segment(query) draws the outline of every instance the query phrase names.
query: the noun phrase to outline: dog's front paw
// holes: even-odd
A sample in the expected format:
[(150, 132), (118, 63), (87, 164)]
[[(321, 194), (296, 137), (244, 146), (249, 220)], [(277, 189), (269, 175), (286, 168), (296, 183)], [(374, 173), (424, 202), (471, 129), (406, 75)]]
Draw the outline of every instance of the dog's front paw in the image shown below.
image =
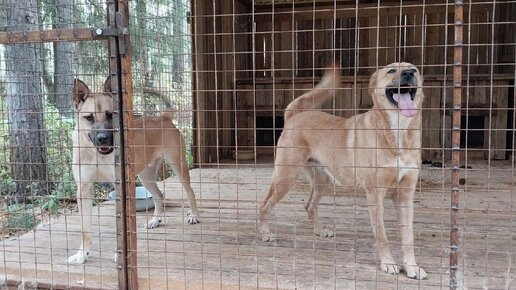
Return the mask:
[(381, 270), (386, 273), (395, 275), (400, 273), (400, 268), (394, 261), (390, 262), (390, 261), (388, 262), (381, 262)]
[(188, 221), (189, 224), (196, 224), (200, 222), (197, 216), (198, 215), (192, 214), (191, 210), (190, 209), (187, 213)]
[(75, 254), (76, 255), (71, 256), (67, 259), (66, 263), (70, 264), (74, 264), (77, 265), (82, 264), (88, 259), (89, 253), (88, 251), (80, 250)]
[(317, 233), (317, 235), (324, 238), (328, 237), (332, 237), (334, 236), (334, 232), (332, 230), (328, 229), (323, 229), (318, 232), (320, 233)]
[(412, 266), (406, 265), (405, 266), (404, 264), (403, 269), (406, 273), (408, 278), (410, 278), (418, 280), (426, 279), (427, 277), (427, 273), (420, 267), (416, 265), (410, 265)]
[(276, 240), (276, 236), (272, 233), (268, 231), (266, 232), (261, 232), (261, 235), (262, 241), (267, 242), (272, 242)]
[(149, 220), (145, 226), (146, 229), (152, 229), (157, 228), (160, 224), (162, 220), (158, 217), (153, 217), (150, 221)]

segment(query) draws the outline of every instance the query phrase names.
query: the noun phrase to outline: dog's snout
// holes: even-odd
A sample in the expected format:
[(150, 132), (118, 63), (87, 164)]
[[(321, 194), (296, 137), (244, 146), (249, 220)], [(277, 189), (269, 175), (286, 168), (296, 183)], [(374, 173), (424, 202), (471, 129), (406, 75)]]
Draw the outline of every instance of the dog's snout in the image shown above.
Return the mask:
[(105, 144), (109, 142), (109, 137), (107, 133), (103, 132), (99, 132), (96, 137), (97, 141), (101, 144)]
[(412, 69), (408, 69), (403, 71), (402, 71), (401, 75), (403, 78), (410, 79), (414, 77), (415, 73), (416, 72)]

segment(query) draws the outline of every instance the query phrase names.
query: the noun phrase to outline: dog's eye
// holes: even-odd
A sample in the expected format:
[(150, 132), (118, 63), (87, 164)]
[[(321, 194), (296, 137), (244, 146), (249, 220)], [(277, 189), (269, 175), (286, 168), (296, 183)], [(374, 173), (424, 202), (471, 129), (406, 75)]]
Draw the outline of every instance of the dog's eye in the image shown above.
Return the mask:
[(113, 114), (110, 112), (106, 112), (106, 120), (112, 120)]
[(386, 73), (391, 74), (397, 72), (395, 71), (397, 70), (393, 68), (387, 71), (389, 72)]
[(92, 114), (88, 115), (84, 116), (84, 117), (87, 121), (92, 122), (94, 121), (94, 118)]

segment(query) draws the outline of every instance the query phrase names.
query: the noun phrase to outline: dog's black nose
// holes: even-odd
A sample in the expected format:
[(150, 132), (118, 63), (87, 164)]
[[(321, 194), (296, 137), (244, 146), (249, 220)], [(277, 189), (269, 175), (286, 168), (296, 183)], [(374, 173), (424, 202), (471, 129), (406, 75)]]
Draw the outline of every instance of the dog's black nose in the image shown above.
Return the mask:
[(101, 132), (96, 134), (98, 135), (96, 136), (97, 140), (100, 144), (104, 144), (108, 143), (109, 139), (109, 137), (107, 133)]
[(408, 69), (403, 71), (402, 70), (401, 75), (402, 77), (408, 79), (410, 79), (414, 77), (415, 71), (412, 69)]

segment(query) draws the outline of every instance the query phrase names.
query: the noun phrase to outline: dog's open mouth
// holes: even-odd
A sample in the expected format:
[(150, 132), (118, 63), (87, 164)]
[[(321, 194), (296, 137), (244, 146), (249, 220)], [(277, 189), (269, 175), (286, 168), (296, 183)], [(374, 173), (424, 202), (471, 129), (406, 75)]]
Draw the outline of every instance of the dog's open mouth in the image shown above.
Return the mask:
[(404, 85), (387, 87), (386, 90), (386, 95), (391, 103), (399, 109), (401, 114), (409, 118), (414, 116), (417, 112), (414, 101), (415, 96), (417, 92), (417, 87), (412, 86), (407, 84)]
[(109, 154), (114, 151), (113, 147), (109, 146), (99, 146), (98, 145), (97, 150), (100, 154), (106, 155)]

